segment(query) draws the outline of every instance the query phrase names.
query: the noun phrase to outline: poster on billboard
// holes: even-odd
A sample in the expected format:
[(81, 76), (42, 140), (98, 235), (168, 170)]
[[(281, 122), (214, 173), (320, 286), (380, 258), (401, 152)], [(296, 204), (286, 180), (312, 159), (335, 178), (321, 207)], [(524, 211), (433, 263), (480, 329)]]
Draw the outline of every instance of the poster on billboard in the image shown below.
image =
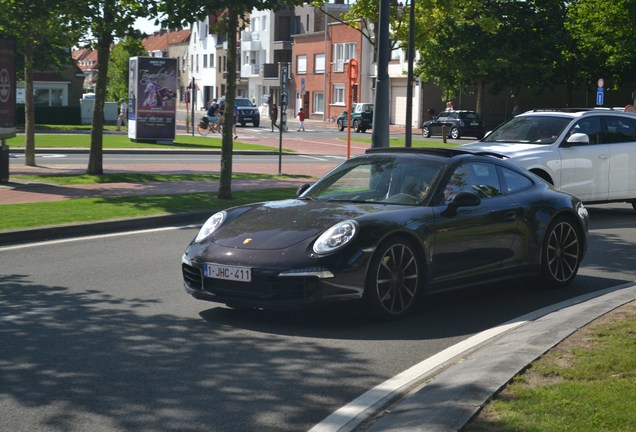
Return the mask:
[(177, 60), (173, 58), (145, 57), (134, 57), (129, 60), (129, 87), (128, 132), (130, 140), (137, 141), (174, 142), (176, 130), (176, 114)]
[(5, 139), (15, 137), (16, 133), (15, 114), (16, 92), (15, 57), (16, 57), (15, 46), (15, 39), (11, 37), (0, 35), (0, 139)]

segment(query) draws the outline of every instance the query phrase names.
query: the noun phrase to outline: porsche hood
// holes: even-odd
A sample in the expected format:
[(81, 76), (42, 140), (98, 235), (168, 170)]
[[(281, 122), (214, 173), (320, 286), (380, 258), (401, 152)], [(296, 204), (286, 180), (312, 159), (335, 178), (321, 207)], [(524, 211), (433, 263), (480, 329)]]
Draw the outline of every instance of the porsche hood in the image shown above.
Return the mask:
[(388, 206), (368, 203), (360, 204), (337, 202), (329, 203), (296, 199), (268, 202), (235, 208), (229, 210), (227, 219), (212, 236), (210, 240), (219, 245), (233, 248), (263, 250), (273, 250), (286, 248), (304, 241), (312, 240), (336, 223), (368, 214), (369, 212), (386, 210)]

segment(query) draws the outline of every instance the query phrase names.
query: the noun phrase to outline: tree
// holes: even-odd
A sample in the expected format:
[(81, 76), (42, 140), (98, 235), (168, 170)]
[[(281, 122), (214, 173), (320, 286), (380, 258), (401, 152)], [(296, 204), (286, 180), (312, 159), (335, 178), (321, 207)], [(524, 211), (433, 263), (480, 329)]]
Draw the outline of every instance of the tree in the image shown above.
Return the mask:
[(25, 86), (25, 166), (35, 166), (35, 121), (33, 73), (35, 66), (48, 69), (72, 61), (68, 47), (72, 46), (77, 39), (78, 34), (72, 18), (73, 1), (62, 2), (45, 0), (33, 0), (25, 3), (21, 0), (4, 0), (0, 17), (0, 31), (16, 38), (17, 51), (22, 54)]
[(589, 85), (601, 77), (605, 77), (609, 87), (617, 87), (626, 77), (633, 78), (636, 67), (636, 50), (634, 50), (634, 40), (636, 40), (636, 0), (617, 0), (610, 2), (599, 0), (577, 0), (570, 3), (567, 10), (567, 17), (565, 25), (575, 46), (569, 53), (577, 60), (580, 72), (579, 77)]
[(550, 0), (530, 0), (522, 2), (507, 0), (430, 0), (416, 4), (416, 48), (421, 53), (416, 72), (426, 80), (432, 80), (444, 88), (447, 97), (469, 86), (475, 86), (477, 90), (477, 112), (481, 111), (486, 82), (495, 90), (514, 87), (541, 88), (552, 81), (560, 56), (558, 41), (563, 37), (562, 24), (564, 17), (564, 3)]
[(129, 75), (129, 57), (142, 56), (147, 54), (141, 41), (138, 37), (126, 36), (113, 47), (110, 57), (110, 63), (108, 69), (107, 96), (108, 100), (118, 100), (123, 97), (127, 98), (128, 93)]
[(239, 1), (225, 0), (160, 0), (156, 9), (163, 17), (161, 21), (166, 28), (181, 28), (191, 24), (197, 20), (201, 20), (207, 16), (214, 15), (218, 17), (217, 33), (227, 33), (228, 52), (227, 63), (227, 93), (225, 107), (224, 131), (222, 141), (221, 170), (218, 195), (219, 199), (231, 199), (232, 155), (233, 148), (232, 121), (236, 92), (236, 67), (237, 63), (236, 49), (239, 31), (243, 29), (245, 23), (249, 22), (246, 15), (254, 9), (278, 11), (284, 8), (292, 8), (296, 5), (301, 5), (306, 2), (299, 0), (290, 0), (285, 3), (275, 0), (243, 0)]
[(151, 16), (157, 2), (151, 0), (86, 0), (80, 1), (75, 15), (82, 18), (88, 31), (85, 35), (85, 40), (98, 51), (98, 63), (99, 71), (96, 82), (94, 107), (91, 132), (91, 141), (89, 158), (87, 170), (87, 174), (103, 174), (103, 142), (104, 106), (106, 99), (106, 90), (111, 49), (115, 39), (138, 34), (132, 27), (137, 18)]

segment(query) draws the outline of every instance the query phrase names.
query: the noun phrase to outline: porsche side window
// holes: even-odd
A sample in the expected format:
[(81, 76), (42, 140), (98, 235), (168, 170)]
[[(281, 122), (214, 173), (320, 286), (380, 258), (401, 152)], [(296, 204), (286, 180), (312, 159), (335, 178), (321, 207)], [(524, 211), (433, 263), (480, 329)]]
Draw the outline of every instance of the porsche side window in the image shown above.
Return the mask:
[(498, 179), (496, 166), (490, 164), (480, 163), (468, 163), (458, 167), (450, 178), (444, 190), (444, 198), (446, 202), (450, 202), (458, 192), (463, 191), (474, 193), (483, 199), (494, 197), (502, 194), (500, 183)]
[(512, 170), (505, 168), (501, 168), (506, 186), (506, 193), (512, 193), (517, 192), (528, 188), (532, 186), (532, 181), (527, 177)]

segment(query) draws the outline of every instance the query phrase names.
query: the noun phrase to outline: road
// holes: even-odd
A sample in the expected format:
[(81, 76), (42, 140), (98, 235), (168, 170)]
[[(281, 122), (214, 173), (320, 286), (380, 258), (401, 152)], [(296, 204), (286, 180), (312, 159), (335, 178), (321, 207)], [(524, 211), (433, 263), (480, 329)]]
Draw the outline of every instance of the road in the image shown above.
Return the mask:
[(558, 301), (635, 280), (636, 216), (629, 205), (615, 204), (590, 207), (592, 226), (590, 251), (573, 286), (561, 291), (544, 291), (522, 280), (427, 297), (415, 314), (400, 321), (386, 323), (370, 322), (352, 311), (330, 310), (305, 314), (233, 311), (221, 305), (194, 300), (185, 294), (181, 283), (180, 256), (197, 229), (189, 227), (60, 242), (0, 248), (0, 430), (23, 431), (41, 430), (54, 431), (304, 431), (369, 389), (426, 358), (474, 334)]

